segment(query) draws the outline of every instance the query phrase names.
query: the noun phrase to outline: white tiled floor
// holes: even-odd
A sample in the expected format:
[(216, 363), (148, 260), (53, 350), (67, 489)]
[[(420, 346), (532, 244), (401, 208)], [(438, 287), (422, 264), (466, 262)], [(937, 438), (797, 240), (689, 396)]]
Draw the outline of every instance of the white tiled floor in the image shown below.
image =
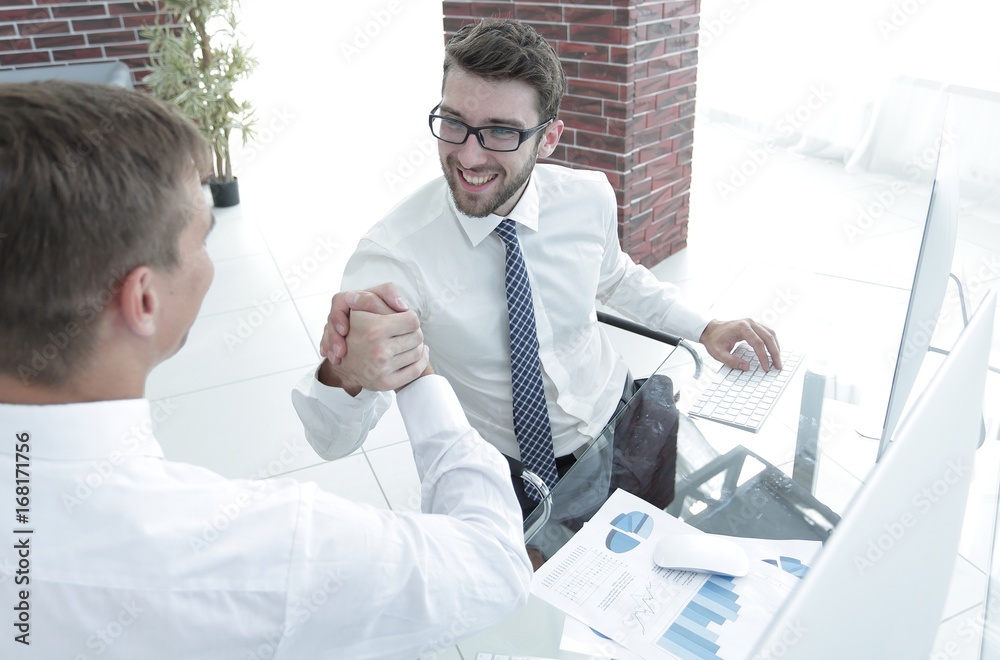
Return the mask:
[[(416, 474), (402, 422), (394, 407), (361, 450), (340, 461), (325, 463), (307, 446), (288, 394), (297, 379), (318, 362), (317, 347), (331, 294), (338, 290), (343, 267), (360, 235), (396, 202), (437, 172), (436, 159), (427, 157), (426, 112), (436, 102), (440, 81), (440, 3), (412, 2), (357, 56), (347, 57), (341, 47), (353, 37), (347, 28), (330, 40), (317, 37), (314, 45), (260, 2), (246, 2), (244, 28), (255, 36), (255, 48), (263, 63), (251, 89), (262, 125), (260, 140), (239, 151), (242, 206), (216, 210), (217, 226), (208, 242), (217, 274), (184, 350), (152, 373), (147, 394), (158, 403), (158, 435), (169, 458), (204, 465), (226, 476), (262, 478), (282, 475), (319, 482), (325, 489), (382, 507), (415, 511), (419, 501)], [(845, 175), (843, 165), (778, 152), (736, 193), (722, 200), (715, 184), (743, 159), (752, 143), (733, 130), (698, 117), (688, 248), (653, 269), (659, 278), (677, 282), (688, 296), (722, 318), (766, 313), (789, 287), (799, 300), (777, 320), (793, 329), (801, 318), (809, 319), (813, 341), (831, 314), (853, 314), (861, 325), (887, 316), (901, 320), (920, 232), (905, 208), (927, 202), (908, 198), (859, 242), (844, 241), (842, 229), (878, 189), (879, 181)], [(998, 219), (989, 215), (966, 221), (972, 236), (961, 236), (958, 253), (974, 269), (1000, 245)], [(828, 449), (845, 485), (830, 487), (851, 492), (870, 465), (870, 449), (833, 445)], [(971, 532), (959, 581), (979, 584), (986, 569), (988, 541)], [(949, 602), (953, 626), (974, 615), (982, 588), (970, 586)], [(804, 293), (822, 291), (833, 283), (860, 292), (840, 301)], [(645, 350), (620, 333), (615, 337), (626, 356), (641, 356)], [(871, 345), (860, 359), (881, 359), (895, 349)], [(988, 513), (995, 502), (974, 496), (973, 503)], [(401, 37), (406, 36), (406, 57), (398, 57)], [(868, 297), (866, 283), (884, 285)], [(799, 338), (791, 333), (782, 338), (793, 346)], [(343, 25), (364, 24), (360, 14)], [(455, 649), (445, 657), (462, 657)]]

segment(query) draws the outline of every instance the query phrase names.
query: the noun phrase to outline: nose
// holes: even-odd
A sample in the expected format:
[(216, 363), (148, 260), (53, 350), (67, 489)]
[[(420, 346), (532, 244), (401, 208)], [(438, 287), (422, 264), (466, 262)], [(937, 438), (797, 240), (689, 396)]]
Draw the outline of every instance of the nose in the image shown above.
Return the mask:
[(483, 148), (476, 136), (470, 133), (462, 145), (455, 145), (456, 149), (455, 153), (459, 163), (464, 169), (472, 169), (487, 162), (489, 155), (487, 150)]

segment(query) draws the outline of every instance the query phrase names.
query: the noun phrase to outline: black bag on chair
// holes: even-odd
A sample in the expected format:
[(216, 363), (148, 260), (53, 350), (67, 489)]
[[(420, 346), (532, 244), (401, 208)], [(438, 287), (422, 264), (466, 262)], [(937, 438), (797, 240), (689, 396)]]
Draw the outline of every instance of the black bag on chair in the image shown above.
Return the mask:
[[(639, 400), (632, 400), (615, 430), (611, 490), (622, 488), (662, 510), (674, 500), (679, 416), (674, 399), (673, 383), (669, 377), (655, 373), (638, 393)], [(637, 390), (644, 380), (635, 381), (633, 391)]]

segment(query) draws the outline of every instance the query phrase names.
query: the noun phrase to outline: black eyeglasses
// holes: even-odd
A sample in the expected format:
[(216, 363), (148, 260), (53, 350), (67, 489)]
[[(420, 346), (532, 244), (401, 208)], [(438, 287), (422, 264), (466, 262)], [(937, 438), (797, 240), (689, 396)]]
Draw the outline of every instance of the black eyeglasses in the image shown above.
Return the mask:
[(464, 144), (470, 134), (474, 134), (482, 147), (487, 150), (499, 152), (512, 152), (517, 150), (523, 142), (550, 124), (555, 118), (553, 117), (535, 127), (527, 129), (520, 129), (498, 126), (488, 126), (474, 127), (453, 118), (433, 114), (440, 107), (440, 103), (430, 111), (429, 123), (432, 134), (438, 139), (453, 144)]

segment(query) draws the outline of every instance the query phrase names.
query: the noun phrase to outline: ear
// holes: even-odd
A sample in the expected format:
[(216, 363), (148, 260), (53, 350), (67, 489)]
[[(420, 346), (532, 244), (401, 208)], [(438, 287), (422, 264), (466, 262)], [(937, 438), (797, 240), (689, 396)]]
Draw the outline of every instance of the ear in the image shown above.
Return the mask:
[(538, 149), (538, 157), (545, 158), (552, 154), (558, 144), (559, 140), (564, 128), (564, 123), (557, 119), (544, 130)]
[(150, 337), (156, 332), (156, 314), (158, 306), (158, 299), (153, 288), (154, 273), (148, 266), (140, 266), (129, 272), (122, 282), (119, 292), (121, 316), (126, 326), (137, 335), (144, 337)]

